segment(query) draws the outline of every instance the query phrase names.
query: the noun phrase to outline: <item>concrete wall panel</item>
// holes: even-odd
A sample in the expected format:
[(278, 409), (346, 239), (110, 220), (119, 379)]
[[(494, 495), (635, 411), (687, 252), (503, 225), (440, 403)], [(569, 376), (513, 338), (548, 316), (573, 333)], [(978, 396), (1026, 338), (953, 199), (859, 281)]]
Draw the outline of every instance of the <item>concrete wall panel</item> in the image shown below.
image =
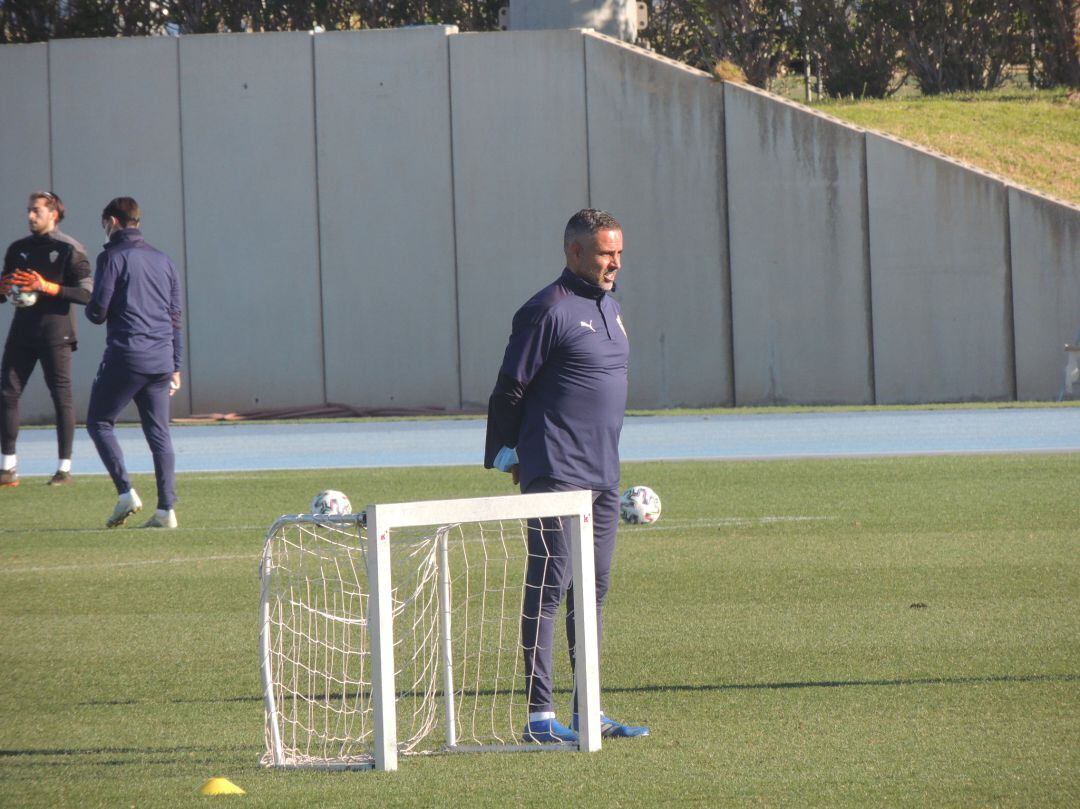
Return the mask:
[(245, 34), (186, 36), (179, 40), (187, 252), (192, 406), (197, 412), (295, 406), (324, 402), (316, 179), (312, 40), (307, 33), (271, 33), (254, 36)]
[(586, 39), (590, 194), (592, 206), (612, 212), (624, 227), (624, 270), (619, 276), (617, 293), (631, 339), (630, 404), (634, 407), (661, 407), (688, 404), (730, 404), (732, 400), (730, 327), (723, 175), (723, 96), (721, 88), (700, 73), (673, 62), (643, 58), (640, 50), (591, 34)]
[(510, 330), (512, 314), (528, 297), (558, 277), (563, 267), (562, 234), (568, 217), (588, 203), (584, 60), (582, 33), (570, 31), (459, 34), (450, 40), (451, 92), (462, 396), (464, 404), (485, 404), (495, 382)]
[[(0, 109), (4, 110), (0, 133), (0, 247), (5, 250), (10, 243), (29, 234), (26, 215), (27, 196), (33, 190), (52, 190), (49, 126), (48, 46), (43, 43), (0, 46)], [(54, 409), (39, 369), (33, 376), (20, 401), (20, 417), (24, 424), (54, 421)], [(10, 304), (0, 305), (0, 342), (6, 338), (14, 311)], [(63, 191), (57, 190), (64, 199)]]
[(1061, 392), (1066, 358), (1063, 348), (1065, 343), (1075, 343), (1080, 333), (1080, 209), (1022, 189), (1008, 188), (1015, 333), (1017, 396), (1019, 400), (1055, 400)]
[(537, 30), (587, 28), (630, 42), (636, 39), (638, 31), (638, 12), (636, 0), (576, 0), (570, 3), (553, 3), (548, 0), (509, 0), (508, 7), (509, 26), (511, 30)]
[(735, 367), (735, 401), (740, 405), (803, 403), (873, 403), (864, 177), (864, 141), (860, 131), (750, 88), (726, 84), (725, 99)]
[[(109, 200), (117, 196), (134, 196), (143, 212), (142, 231), (149, 242), (173, 258), (184, 284), (184, 230), (177, 50), (176, 38), (59, 39), (50, 44), (53, 154), (55, 183), (69, 210), (62, 229), (85, 244), (92, 267), (105, 239), (99, 216)], [(79, 350), (75, 354), (74, 385), (78, 419), (84, 419), (93, 379), (105, 345), (105, 327), (90, 324), (80, 306), (78, 313)], [(172, 401), (173, 416), (190, 413), (189, 384)], [(117, 76), (139, 76), (139, 81), (117, 85)], [(121, 418), (137, 420), (136, 409), (131, 405)], [(186, 362), (183, 375), (190, 381)]]
[(1008, 262), (1006, 189), (994, 178), (887, 137), (867, 133), (867, 160), (876, 393), (878, 404), (1011, 399), (1015, 397), (1011, 294)]
[(453, 27), (322, 34), (315, 39), (320, 225), (328, 400), (369, 407), (430, 405), (459, 407), (456, 306), (447, 34)]

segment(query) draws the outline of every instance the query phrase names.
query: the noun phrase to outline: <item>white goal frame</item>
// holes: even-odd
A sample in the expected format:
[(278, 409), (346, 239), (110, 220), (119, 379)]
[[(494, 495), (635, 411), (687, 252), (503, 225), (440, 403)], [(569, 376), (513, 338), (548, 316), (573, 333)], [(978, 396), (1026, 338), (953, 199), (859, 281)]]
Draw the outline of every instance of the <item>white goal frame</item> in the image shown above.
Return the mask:
[[(402, 528), (561, 517), (568, 540), (573, 588), (576, 637), (574, 683), (580, 718), (578, 751), (598, 751), (601, 746), (599, 675), (591, 491), (573, 491), (552, 493), (369, 505), (364, 513), (330, 518), (305, 515), (280, 517), (268, 530), (260, 570), (262, 578), (260, 652), (268, 749), (263, 761), (272, 767), (325, 769), (366, 768), (397, 770), (399, 754), (397, 728), (391, 559), (394, 552), (394, 531)], [(355, 523), (357, 535), (362, 537), (366, 526), (366, 569), (368, 588), (367, 634), (371, 653), (372, 762), (364, 765), (328, 762), (298, 764), (291, 762), (284, 749), (271, 660), (271, 595), (269, 588), (273, 538), (292, 523), (333, 524)], [(439, 637), (444, 719), (446, 728), (445, 751), (510, 749), (551, 750), (567, 749), (567, 745), (544, 745), (480, 747), (459, 746), (455, 737), (454, 708), (454, 674), (452, 669), (450, 592), (444, 535), (439, 561)]]

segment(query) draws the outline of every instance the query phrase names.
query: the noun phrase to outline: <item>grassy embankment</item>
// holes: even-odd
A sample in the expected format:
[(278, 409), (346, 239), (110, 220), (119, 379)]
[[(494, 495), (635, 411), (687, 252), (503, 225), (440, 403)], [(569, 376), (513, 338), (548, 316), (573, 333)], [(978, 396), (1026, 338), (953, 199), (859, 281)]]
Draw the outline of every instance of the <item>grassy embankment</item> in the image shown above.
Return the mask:
[(934, 97), (903, 96), (882, 100), (827, 100), (813, 103), (815, 108), (862, 127), (898, 136), (1075, 205), (1080, 205), (1080, 99), (1063, 89), (1041, 91), (1008, 88), (992, 92)]

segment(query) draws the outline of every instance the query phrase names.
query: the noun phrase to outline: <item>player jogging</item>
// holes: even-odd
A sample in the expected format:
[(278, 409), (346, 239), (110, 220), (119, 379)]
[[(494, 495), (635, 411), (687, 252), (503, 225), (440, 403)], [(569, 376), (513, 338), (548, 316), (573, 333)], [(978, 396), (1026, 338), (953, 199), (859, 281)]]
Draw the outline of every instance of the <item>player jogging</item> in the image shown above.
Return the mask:
[(144, 528), (176, 528), (175, 457), (169, 427), (170, 397), (180, 388), (182, 347), (180, 290), (177, 272), (170, 258), (145, 242), (139, 227), (141, 216), (137, 202), (128, 196), (110, 201), (102, 213), (102, 225), (109, 240), (96, 262), (93, 293), (85, 314), (93, 323), (107, 323), (106, 348), (91, 391), (86, 428), (118, 492), (118, 501), (105, 526), (118, 527), (143, 506), (128, 477), (121, 448), (114, 434), (115, 419), (133, 399), (137, 407), (142, 427), (153, 458), (157, 488), (157, 507), (154, 515), (144, 524)]
[[(498, 379), (489, 403), (484, 467), (509, 471), (524, 494), (585, 489), (592, 490), (598, 643), (602, 632), (602, 607), (614, 552), (619, 511), (619, 439), (626, 405), (629, 346), (618, 303), (610, 294), (621, 266), (623, 239), (621, 225), (608, 213), (586, 208), (569, 219), (563, 237), (566, 266), (559, 278), (532, 297), (516, 312)], [(555, 617), (561, 601), (566, 598), (566, 630), (573, 665), (575, 638), (568, 541), (558, 519), (529, 521), (526, 584), (522, 614), (522, 638), (529, 717), (524, 733), (527, 742), (577, 742), (577, 713), (568, 728), (557, 720), (552, 699), (552, 647)], [(601, 713), (603, 737), (647, 736), (649, 728), (621, 724)]]
[(77, 345), (73, 303), (85, 305), (91, 296), (91, 272), (84, 248), (75, 240), (59, 231), (58, 224), (64, 217), (65, 209), (60, 197), (48, 191), (34, 191), (29, 197), (27, 211), (30, 235), (11, 244), (5, 255), (0, 281), (0, 301), (6, 300), (15, 284), (22, 291), (37, 292), (38, 300), (33, 305), (17, 309), (11, 324), (0, 367), (0, 487), (18, 486), (16, 443), (19, 430), (19, 400), (36, 364), (41, 363), (45, 381), (55, 408), (58, 455), (57, 471), (47, 483), (54, 486), (71, 483), (71, 462), (75, 423), (72, 389), (72, 355)]

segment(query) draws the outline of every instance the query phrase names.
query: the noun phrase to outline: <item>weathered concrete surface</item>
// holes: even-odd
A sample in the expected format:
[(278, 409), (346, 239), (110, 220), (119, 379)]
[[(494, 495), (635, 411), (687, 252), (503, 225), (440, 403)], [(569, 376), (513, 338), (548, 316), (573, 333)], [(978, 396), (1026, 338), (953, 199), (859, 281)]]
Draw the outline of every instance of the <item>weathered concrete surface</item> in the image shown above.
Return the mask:
[(319, 35), (315, 40), (321, 266), (328, 400), (366, 407), (422, 405), (459, 406), (456, 281), (454, 274), (454, 230), (447, 35), (455, 28), (428, 28)]
[[(26, 210), (29, 193), (36, 190), (54, 190), (64, 199), (63, 189), (53, 189), (50, 150), (49, 105), (49, 46), (45, 44), (20, 44), (0, 46), (0, 108), (4, 111), (0, 128), (0, 249), (6, 250), (11, 242), (29, 235)], [(20, 416), (24, 423), (52, 420), (55, 412), (39, 369), (32, 377), (20, 400)], [(7, 336), (14, 310), (10, 304), (0, 305), (0, 347)]]
[(726, 83), (725, 102), (735, 368), (735, 402), (740, 405), (803, 403), (873, 403), (873, 369), (870, 339), (870, 300), (864, 165), (864, 141), (861, 131), (754, 89)]
[(636, 39), (638, 31), (638, 13), (636, 0), (573, 0), (569, 2), (553, 2), (549, 0), (509, 0), (508, 7), (509, 26), (511, 30), (536, 30), (588, 28), (630, 43)]
[(467, 404), (485, 404), (493, 386), (510, 331), (512, 314), (529, 296), (558, 277), (564, 265), (562, 234), (568, 218), (588, 202), (584, 44), (580, 31), (459, 34), (450, 40), (450, 64), (462, 400)]
[(867, 161), (876, 394), (878, 404), (1014, 399), (1015, 394), (1006, 187), (993, 177), (887, 137), (867, 133)]
[(1017, 398), (1021, 400), (1039, 400), (1056, 399), (1061, 393), (1066, 356), (1063, 349), (1065, 343), (1075, 344), (1080, 333), (1080, 210), (1027, 190), (1011, 187), (1008, 191), (1012, 270), (1017, 389)]
[[(177, 42), (173, 37), (94, 40), (71, 39), (54, 41), (50, 47), (54, 179), (69, 210), (62, 228), (85, 244), (92, 267), (106, 239), (100, 225), (102, 209), (115, 196), (135, 197), (143, 214), (142, 231), (149, 242), (170, 256), (180, 273), (182, 287), (186, 288), (183, 196)], [(79, 349), (74, 356), (74, 390), (78, 419), (84, 418), (92, 385), (104, 348), (106, 327), (90, 324), (80, 306), (77, 316)], [(190, 410), (190, 386), (185, 384), (172, 403), (172, 415), (186, 415)], [(120, 89), (116, 84), (116, 76), (138, 76), (140, 80)], [(113, 87), (113, 103), (103, 102), (100, 93), (102, 87)], [(122, 414), (123, 419), (138, 419), (133, 405)], [(187, 361), (182, 374), (190, 381)]]
[(617, 293), (631, 341), (630, 404), (634, 407), (664, 407), (692, 403), (728, 404), (732, 402), (730, 321), (724, 182), (724, 101), (721, 86), (704, 78), (704, 74), (668, 60), (643, 59), (641, 50), (592, 34), (585, 39), (588, 95), (588, 151), (591, 206), (611, 211), (624, 227), (624, 270), (619, 276)]
[(325, 400), (315, 159), (312, 37), (305, 33), (277, 33), (254, 36), (243, 34), (188, 36), (179, 39), (191, 367), (193, 407), (199, 412), (308, 404)]

